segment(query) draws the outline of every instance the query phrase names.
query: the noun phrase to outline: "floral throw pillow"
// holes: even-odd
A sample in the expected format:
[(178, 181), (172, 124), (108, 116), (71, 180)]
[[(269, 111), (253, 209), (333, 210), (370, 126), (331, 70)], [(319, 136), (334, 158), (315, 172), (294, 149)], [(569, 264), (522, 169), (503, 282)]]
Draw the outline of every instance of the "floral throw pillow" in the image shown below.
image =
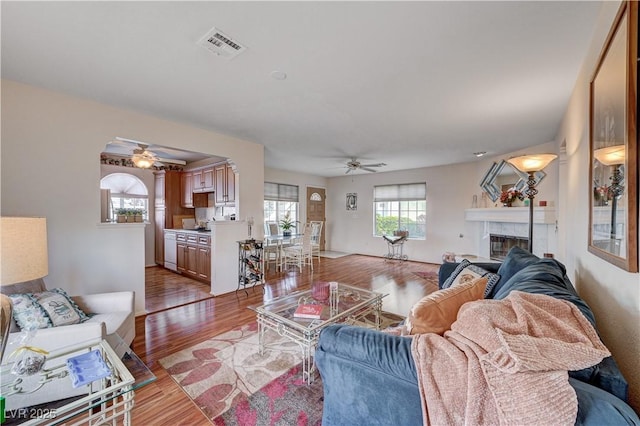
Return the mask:
[(14, 318), (19, 327), (23, 330), (52, 327), (80, 323), (89, 318), (61, 288), (56, 288), (51, 290), (38, 293), (16, 294), (10, 296), (14, 307)]
[(46, 313), (38, 303), (34, 301), (29, 293), (25, 294), (15, 294), (9, 295), (13, 308), (13, 317), (17, 324), (20, 330), (31, 330), (50, 327), (52, 326), (49, 318)]

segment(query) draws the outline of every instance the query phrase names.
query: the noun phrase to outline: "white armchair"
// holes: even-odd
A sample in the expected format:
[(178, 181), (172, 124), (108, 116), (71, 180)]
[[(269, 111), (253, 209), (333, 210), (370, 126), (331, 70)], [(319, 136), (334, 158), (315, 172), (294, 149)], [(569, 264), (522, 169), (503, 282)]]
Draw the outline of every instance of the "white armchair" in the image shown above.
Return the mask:
[[(131, 291), (125, 291), (76, 296), (72, 296), (73, 301), (91, 318), (82, 323), (41, 329), (39, 329), (30, 345), (50, 351), (90, 339), (99, 338), (107, 339), (118, 355), (122, 356), (127, 351), (135, 336), (135, 293)], [(1, 287), (3, 294), (39, 293), (47, 290), (43, 280), (35, 280)], [(11, 330), (6, 350), (8, 354), (17, 346), (21, 335), (19, 328), (12, 318)], [(120, 339), (115, 338), (114, 334), (118, 335)]]
[[(121, 358), (129, 349), (135, 335), (135, 293), (131, 291), (123, 291), (70, 297), (86, 315), (90, 318), (82, 323), (39, 329), (28, 344), (34, 347), (41, 348), (49, 352), (53, 352), (92, 340), (98, 341), (104, 338)], [(22, 395), (14, 395), (9, 403), (11, 409), (15, 409), (84, 394), (89, 390), (85, 387), (73, 388), (70, 380), (61, 380), (46, 384), (38, 393)], [(8, 295), (30, 293), (39, 293), (47, 290), (42, 279), (35, 280), (1, 287), (2, 293)], [(23, 335), (13, 317), (11, 330), (5, 352), (2, 357), (3, 363), (7, 362), (9, 357), (16, 349), (22, 345), (21, 339)]]

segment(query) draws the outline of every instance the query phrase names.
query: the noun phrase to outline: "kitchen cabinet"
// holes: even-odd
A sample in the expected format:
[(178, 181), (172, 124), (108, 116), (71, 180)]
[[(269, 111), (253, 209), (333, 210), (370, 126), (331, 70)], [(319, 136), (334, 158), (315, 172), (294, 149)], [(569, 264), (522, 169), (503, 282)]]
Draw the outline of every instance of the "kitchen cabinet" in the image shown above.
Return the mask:
[(183, 172), (180, 177), (181, 183), (181, 193), (182, 199), (181, 203), (183, 207), (188, 208), (194, 207), (193, 202), (193, 174), (190, 172)]
[(204, 167), (206, 168), (192, 170), (192, 192), (211, 192), (215, 190), (214, 177), (214, 167)]
[(232, 167), (226, 163), (224, 164), (216, 165), (214, 169), (215, 173), (215, 199), (216, 205), (235, 205), (235, 174)]
[[(165, 207), (156, 207), (154, 212), (155, 230), (154, 228), (155, 235), (154, 239), (155, 243), (155, 260), (156, 264), (164, 266), (164, 241)], [(162, 240), (160, 239), (160, 235), (163, 235)]]
[(204, 281), (210, 282), (211, 276), (211, 240), (209, 235), (200, 235), (196, 233), (188, 233), (178, 232), (176, 235), (177, 270), (185, 275)]
[(164, 265), (164, 230), (175, 228), (180, 224), (173, 224), (173, 219), (174, 215), (184, 215), (195, 216), (194, 209), (186, 208), (182, 206), (181, 193), (181, 177), (182, 173), (177, 171), (165, 171), (163, 170), (154, 172), (155, 180), (155, 198), (154, 203), (155, 209), (154, 213), (155, 225), (155, 262), (160, 265)]

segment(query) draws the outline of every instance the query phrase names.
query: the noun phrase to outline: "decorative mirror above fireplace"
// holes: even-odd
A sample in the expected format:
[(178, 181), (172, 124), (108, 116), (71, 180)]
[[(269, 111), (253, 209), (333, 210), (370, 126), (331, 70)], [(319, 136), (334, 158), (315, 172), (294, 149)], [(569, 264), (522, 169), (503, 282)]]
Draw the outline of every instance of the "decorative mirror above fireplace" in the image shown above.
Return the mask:
[(636, 126), (637, 95), (636, 90), (638, 46), (638, 5), (636, 1), (624, 1), (620, 8), (599, 59), (590, 87), (590, 188), (589, 243), (588, 250), (595, 255), (629, 272), (638, 272), (638, 152)]
[[(502, 191), (513, 187), (522, 192), (527, 185), (528, 174), (520, 171), (511, 164), (504, 160), (499, 163), (495, 163), (488, 169), (480, 183), (480, 187), (487, 193), (490, 199), (494, 202), (498, 200)], [(545, 171), (539, 171), (535, 173), (536, 183), (538, 184), (543, 180), (546, 175)]]

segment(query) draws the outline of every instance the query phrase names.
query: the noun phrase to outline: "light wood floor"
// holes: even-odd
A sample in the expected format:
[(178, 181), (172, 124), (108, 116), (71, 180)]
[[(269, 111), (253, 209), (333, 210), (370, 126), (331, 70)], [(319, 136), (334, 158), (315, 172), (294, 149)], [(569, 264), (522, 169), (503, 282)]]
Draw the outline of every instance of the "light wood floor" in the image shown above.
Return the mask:
[[(415, 262), (386, 261), (382, 258), (357, 255), (351, 255), (335, 259), (323, 258), (319, 266), (316, 260), (313, 274), (307, 266), (300, 274), (296, 267), (284, 272), (269, 271), (263, 291), (262, 285), (250, 290), (248, 296), (242, 291), (213, 298), (196, 283), (189, 283), (162, 268), (151, 268), (147, 277), (147, 310), (156, 312), (136, 318), (136, 337), (133, 343), (133, 350), (149, 367), (157, 377), (156, 381), (136, 391), (133, 425), (210, 425), (207, 419), (160, 365), (159, 360), (168, 355), (189, 347), (255, 319), (255, 314), (246, 307), (260, 304), (280, 295), (310, 288), (313, 281), (337, 281), (389, 294), (384, 300), (383, 309), (405, 315), (414, 302), (423, 296), (437, 290), (436, 286), (417, 276), (413, 272), (437, 271), (439, 265)], [(203, 290), (206, 294), (204, 300), (192, 303), (187, 302), (202, 295)], [(168, 282), (167, 291), (163, 291), (163, 282)], [(178, 307), (167, 309), (170, 305), (183, 305)]]

